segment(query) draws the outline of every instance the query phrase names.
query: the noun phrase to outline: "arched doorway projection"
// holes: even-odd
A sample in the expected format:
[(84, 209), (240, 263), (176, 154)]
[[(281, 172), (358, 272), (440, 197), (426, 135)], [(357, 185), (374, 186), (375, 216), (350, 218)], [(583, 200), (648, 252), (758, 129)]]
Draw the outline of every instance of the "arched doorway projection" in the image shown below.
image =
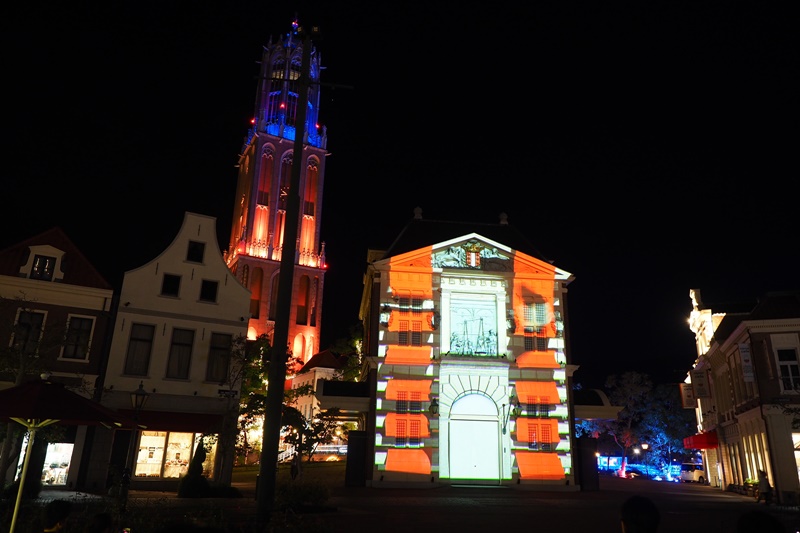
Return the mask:
[(461, 397), (451, 406), (449, 422), (449, 455), (450, 477), (454, 480), (462, 479), (474, 484), (499, 484), (501, 477), (501, 465), (499, 417), (495, 402), (483, 394), (473, 393)]

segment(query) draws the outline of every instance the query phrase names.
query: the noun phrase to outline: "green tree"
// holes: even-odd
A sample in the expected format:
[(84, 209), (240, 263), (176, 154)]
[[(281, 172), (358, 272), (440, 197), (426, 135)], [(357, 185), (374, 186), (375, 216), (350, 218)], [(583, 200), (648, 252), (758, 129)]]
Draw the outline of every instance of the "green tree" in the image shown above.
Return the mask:
[[(269, 339), (266, 335), (261, 335), (253, 341), (245, 341), (243, 358), (246, 362), (245, 371), (242, 375), (242, 384), (239, 402), (237, 442), (237, 453), (246, 457), (248, 451), (253, 450), (256, 443), (249, 443), (248, 434), (250, 430), (264, 423), (267, 385), (266, 380), (268, 373), (267, 363), (270, 359), (272, 349)], [(313, 389), (309, 384), (305, 386), (284, 390), (284, 416), (287, 409), (287, 405), (295, 402), (298, 397), (313, 394)], [(301, 364), (299, 359), (290, 355), (287, 360), (287, 374), (291, 374)], [(283, 387), (283, 382), (278, 385)]]
[(363, 326), (360, 322), (350, 327), (348, 331), (348, 337), (339, 338), (328, 349), (340, 356), (344, 355), (346, 357), (344, 366), (336, 371), (334, 378), (343, 381), (358, 381), (361, 379), (363, 370), (363, 355), (362, 351), (363, 343)]
[(596, 431), (604, 433), (611, 437), (621, 451), (623, 459), (619, 474), (624, 476), (627, 465), (627, 457), (631, 448), (640, 441), (639, 433), (640, 429), (639, 425), (645, 416), (649, 405), (649, 396), (653, 388), (652, 382), (647, 374), (632, 371), (617, 375), (612, 375), (607, 378), (605, 384), (606, 393), (612, 405), (623, 407), (614, 421), (599, 421), (594, 424)]
[(338, 422), (341, 416), (340, 409), (333, 408), (320, 412), (311, 420), (307, 420), (298, 410), (288, 406), (284, 406), (284, 417), (282, 421), (283, 427), (286, 433), (284, 440), (287, 444), (294, 446), (296, 452), (310, 459), (313, 455), (318, 445), (331, 442), (339, 426)]
[(647, 453), (648, 463), (657, 466), (663, 471), (671, 462), (676, 454), (683, 455), (687, 453), (683, 446), (683, 438), (696, 432), (696, 418), (693, 409), (684, 409), (682, 404), (680, 390), (678, 384), (663, 384), (655, 387), (647, 399), (647, 407), (638, 429), (641, 441), (650, 444)]

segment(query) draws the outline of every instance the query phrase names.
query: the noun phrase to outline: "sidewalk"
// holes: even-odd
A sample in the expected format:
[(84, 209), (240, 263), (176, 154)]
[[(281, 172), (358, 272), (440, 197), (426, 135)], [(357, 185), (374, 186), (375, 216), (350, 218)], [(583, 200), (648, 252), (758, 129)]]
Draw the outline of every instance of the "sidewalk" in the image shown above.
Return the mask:
[[(711, 531), (734, 531), (737, 517), (745, 511), (759, 509), (779, 517), (790, 533), (800, 530), (800, 508), (757, 503), (754, 498), (703, 485), (635, 480), (602, 476), (597, 491), (558, 491), (520, 490), (513, 487), (479, 487), (449, 486), (425, 489), (354, 487), (334, 487), (324, 510), (298, 515), (305, 529), (289, 529), (285, 531), (313, 531), (317, 533), (359, 532), (406, 533), (410, 530), (492, 531), (500, 528), (511, 531), (594, 531), (600, 533), (619, 532), (619, 505), (632, 494), (644, 494), (652, 499), (662, 512), (662, 526), (658, 530), (667, 533), (707, 533)], [(167, 505), (178, 516), (198, 505), (222, 509), (242, 527), (252, 527), (258, 510), (255, 498), (255, 481), (234, 484), (242, 492), (243, 498), (198, 499), (178, 498), (174, 492), (130, 491), (130, 508)], [(44, 490), (41, 499), (70, 498), (112, 498), (60, 490)]]

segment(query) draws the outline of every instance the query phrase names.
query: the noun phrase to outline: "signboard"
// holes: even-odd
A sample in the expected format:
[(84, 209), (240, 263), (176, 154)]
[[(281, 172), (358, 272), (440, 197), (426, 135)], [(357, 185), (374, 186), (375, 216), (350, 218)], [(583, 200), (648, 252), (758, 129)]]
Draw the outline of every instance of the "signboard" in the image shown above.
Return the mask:
[(753, 364), (749, 344), (745, 343), (739, 343), (739, 352), (742, 368), (743, 382), (752, 383), (755, 381), (754, 375)]
[(684, 409), (692, 409), (696, 407), (696, 399), (694, 395), (693, 388), (691, 383), (679, 383), (681, 393), (682, 405)]
[(693, 389), (694, 397), (697, 398), (711, 398), (711, 393), (709, 384), (708, 373), (706, 370), (692, 370), (690, 375)]

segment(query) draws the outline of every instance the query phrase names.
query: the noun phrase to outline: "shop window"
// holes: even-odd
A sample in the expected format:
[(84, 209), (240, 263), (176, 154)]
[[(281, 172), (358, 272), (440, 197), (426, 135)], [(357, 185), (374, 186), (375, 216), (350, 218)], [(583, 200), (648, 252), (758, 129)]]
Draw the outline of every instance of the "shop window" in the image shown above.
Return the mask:
[[(192, 458), (203, 435), (199, 433), (173, 432), (145, 430), (140, 432), (135, 461), (134, 476), (138, 479), (146, 478), (165, 479), (178, 479), (186, 474)], [(203, 476), (209, 479), (213, 479), (213, 473), (216, 456), (216, 442), (209, 444), (205, 446), (206, 455), (203, 465)]]

